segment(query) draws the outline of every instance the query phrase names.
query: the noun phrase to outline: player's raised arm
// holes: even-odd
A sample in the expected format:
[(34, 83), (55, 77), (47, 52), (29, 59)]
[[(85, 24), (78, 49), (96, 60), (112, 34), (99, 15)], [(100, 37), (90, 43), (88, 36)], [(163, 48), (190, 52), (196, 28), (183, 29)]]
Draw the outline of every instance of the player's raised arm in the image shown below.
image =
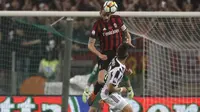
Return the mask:
[(102, 60), (107, 60), (107, 56), (102, 54), (96, 49), (95, 45), (96, 39), (89, 37), (88, 48), (88, 49), (96, 55)]
[(126, 42), (131, 46), (134, 47), (134, 45), (132, 45), (131, 40), (131, 36), (126, 26), (123, 22), (123, 21), (119, 15), (118, 17), (118, 24), (119, 24), (121, 29), (125, 35)]
[(127, 91), (125, 87), (121, 87), (121, 88), (116, 87), (112, 84), (109, 84), (108, 87), (109, 92), (111, 93), (120, 92), (118, 93), (125, 92)]
[(96, 55), (99, 56), (101, 53), (96, 49), (95, 45), (96, 39), (95, 39), (91, 37), (89, 37), (88, 45), (88, 49)]
[(126, 40), (126, 41), (130, 46), (134, 47), (136, 46), (132, 45), (131, 38), (131, 36), (129, 32), (128, 33), (128, 29), (125, 29), (124, 32)]

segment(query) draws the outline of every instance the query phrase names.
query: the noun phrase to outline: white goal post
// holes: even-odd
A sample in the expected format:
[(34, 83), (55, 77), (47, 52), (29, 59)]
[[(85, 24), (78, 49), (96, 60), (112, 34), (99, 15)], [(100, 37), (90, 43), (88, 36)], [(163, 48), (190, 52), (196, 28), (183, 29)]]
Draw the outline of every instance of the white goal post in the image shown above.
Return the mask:
[[(158, 97), (158, 103), (159, 101), (159, 96), (169, 98), (166, 102), (174, 103), (170, 98), (173, 97), (182, 97), (181, 101), (182, 100), (189, 100), (185, 97), (200, 97), (200, 12), (117, 12), (116, 14), (121, 16), (129, 30), (134, 36), (137, 40), (137, 37), (143, 38), (143, 55), (146, 59), (143, 59), (144, 63), (145, 72), (143, 72), (143, 96)], [(67, 34), (71, 37), (72, 30), (72, 26), (73, 20), (69, 18), (78, 17), (99, 17), (99, 11), (92, 12), (94, 11), (62, 11), (64, 12), (56, 11), (0, 11), (0, 16), (3, 17), (53, 17), (69, 17), (67, 20), (69, 26)], [(63, 86), (63, 90), (68, 90), (68, 85)], [(68, 76), (64, 81), (68, 81), (69, 85), (69, 73)], [(143, 101), (147, 104), (151, 104), (151, 101)], [(69, 62), (70, 58), (66, 58), (65, 62)], [(66, 70), (70, 70), (70, 65), (68, 65)], [(68, 97), (68, 94), (64, 94), (64, 98)], [(186, 101), (192, 103), (196, 101)], [(65, 55), (70, 55), (70, 53), (68, 54)]]

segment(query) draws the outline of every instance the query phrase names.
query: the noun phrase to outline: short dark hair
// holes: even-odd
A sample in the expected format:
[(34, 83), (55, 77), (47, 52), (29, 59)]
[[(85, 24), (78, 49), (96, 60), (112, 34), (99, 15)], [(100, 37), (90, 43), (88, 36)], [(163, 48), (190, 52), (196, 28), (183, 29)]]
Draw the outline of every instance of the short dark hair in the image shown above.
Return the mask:
[(129, 44), (125, 43), (123, 43), (118, 47), (117, 52), (117, 58), (121, 60), (122, 60), (129, 56), (128, 52)]

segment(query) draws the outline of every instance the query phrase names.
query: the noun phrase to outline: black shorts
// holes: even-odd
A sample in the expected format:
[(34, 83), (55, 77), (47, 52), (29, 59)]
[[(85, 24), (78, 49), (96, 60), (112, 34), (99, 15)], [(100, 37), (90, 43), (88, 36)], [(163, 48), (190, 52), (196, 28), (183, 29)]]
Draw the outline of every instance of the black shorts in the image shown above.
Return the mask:
[(101, 53), (108, 56), (107, 57), (108, 59), (107, 60), (103, 60), (99, 59), (98, 63), (99, 67), (99, 71), (104, 69), (107, 70), (108, 68), (108, 66), (111, 61), (116, 55), (116, 51), (114, 50), (108, 50), (110, 51), (105, 51)]

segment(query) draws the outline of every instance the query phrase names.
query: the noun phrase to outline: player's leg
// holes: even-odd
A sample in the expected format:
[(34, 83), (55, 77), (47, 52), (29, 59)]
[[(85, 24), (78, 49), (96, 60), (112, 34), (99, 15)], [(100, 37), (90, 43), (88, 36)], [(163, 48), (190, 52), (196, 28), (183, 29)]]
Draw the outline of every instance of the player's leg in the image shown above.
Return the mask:
[(128, 104), (123, 108), (122, 112), (133, 112), (132, 108), (130, 104)]
[(89, 112), (98, 112), (96, 111), (101, 110), (101, 106), (99, 102), (101, 101), (100, 93), (98, 93), (93, 103), (90, 107)]
[(94, 87), (94, 94), (97, 95), (97, 94), (103, 86), (104, 84), (104, 78), (106, 71), (107, 70), (103, 69), (99, 71), (98, 75), (98, 79)]
[(94, 86), (94, 91), (93, 92), (90, 96), (88, 100), (88, 105), (91, 106), (92, 105), (94, 101), (96, 96), (100, 90), (104, 85), (104, 77), (106, 72), (105, 67), (107, 66), (108, 62), (109, 61), (104, 61), (100, 60), (99, 63), (99, 68), (98, 77), (97, 81)]
[(116, 53), (115, 51), (107, 51), (103, 53), (103, 54), (107, 55), (108, 59), (104, 61), (103, 60), (99, 60), (99, 64), (98, 62), (99, 68), (98, 79), (96, 84), (94, 86), (94, 90), (92, 94), (91, 95), (88, 100), (88, 104), (89, 106), (92, 105), (93, 102), (97, 94), (103, 86), (104, 84), (104, 77), (107, 71), (106, 71), (111, 60), (115, 57)]
[(89, 110), (88, 112), (97, 112), (97, 108), (91, 106), (90, 105)]
[(132, 112), (132, 108), (128, 103), (122, 96), (117, 93), (112, 93), (114, 94), (109, 95), (109, 97), (103, 100), (105, 101), (107, 101), (105, 102), (109, 104), (111, 110), (115, 112), (119, 111), (126, 112)]

